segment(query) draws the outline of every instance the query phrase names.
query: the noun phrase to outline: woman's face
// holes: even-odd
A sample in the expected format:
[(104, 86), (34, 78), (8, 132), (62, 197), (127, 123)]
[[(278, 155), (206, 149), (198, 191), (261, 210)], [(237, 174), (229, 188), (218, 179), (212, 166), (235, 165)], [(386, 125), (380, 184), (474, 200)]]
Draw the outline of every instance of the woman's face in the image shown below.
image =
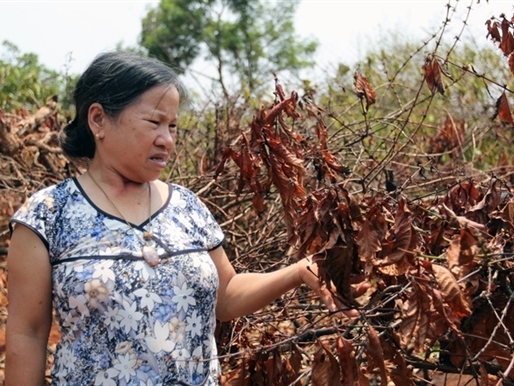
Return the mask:
[(110, 119), (104, 131), (104, 137), (97, 149), (104, 165), (113, 169), (127, 180), (138, 182), (143, 182), (157, 179), (164, 168), (175, 146), (176, 139), (179, 102), (179, 94), (176, 88), (172, 86), (167, 85), (154, 87), (142, 94), (139, 100), (125, 108), (117, 119)]

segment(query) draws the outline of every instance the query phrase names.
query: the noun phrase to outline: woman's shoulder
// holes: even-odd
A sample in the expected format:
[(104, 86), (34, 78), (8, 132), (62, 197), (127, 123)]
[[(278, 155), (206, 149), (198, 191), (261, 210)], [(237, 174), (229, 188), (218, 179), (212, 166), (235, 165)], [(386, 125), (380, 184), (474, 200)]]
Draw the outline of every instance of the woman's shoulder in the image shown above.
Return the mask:
[(182, 185), (170, 182), (168, 183), (167, 184), (169, 189), (169, 193), (172, 198), (178, 199), (182, 198), (183, 199), (189, 198), (188, 199), (194, 198), (195, 200), (198, 196), (190, 189)]
[(36, 191), (28, 197), (12, 216), (11, 221), (29, 224), (33, 226), (36, 221), (52, 221), (59, 210), (60, 204), (73, 186), (74, 186), (72, 179), (67, 179), (55, 184), (48, 186)]
[(20, 210), (31, 208), (44, 206), (45, 207), (50, 207), (54, 206), (55, 202), (61, 198), (69, 194), (70, 190), (72, 190), (76, 188), (72, 178), (69, 178), (57, 183), (40, 189), (32, 193), (25, 201)]
[(54, 197), (67, 193), (72, 189), (76, 188), (73, 178), (69, 178), (57, 183), (40, 189), (31, 194), (26, 201), (40, 201), (43, 199), (47, 199), (50, 197)]

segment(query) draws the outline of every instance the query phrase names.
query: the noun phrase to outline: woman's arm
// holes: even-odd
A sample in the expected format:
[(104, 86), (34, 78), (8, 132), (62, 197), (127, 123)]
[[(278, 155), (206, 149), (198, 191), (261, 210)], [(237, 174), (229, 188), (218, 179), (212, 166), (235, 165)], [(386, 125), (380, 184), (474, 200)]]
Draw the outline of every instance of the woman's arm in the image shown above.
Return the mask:
[(17, 224), (11, 238), (7, 260), (8, 276), (8, 314), (6, 328), (6, 349), (5, 386), (32, 385), (43, 385), (46, 366), (46, 351), (49, 333), (52, 321), (52, 296), (51, 267), (47, 250), (42, 242), (36, 234), (24, 226)]
[[(266, 273), (243, 273), (237, 274), (228, 259), (222, 247), (220, 247), (210, 252), (212, 258), (217, 268), (220, 280), (220, 286), (218, 292), (218, 301), (216, 310), (217, 318), (223, 321), (250, 314), (266, 306), (288, 291), (302, 284), (306, 284), (313, 289), (327, 306), (330, 311), (335, 311), (342, 308), (342, 305), (337, 305), (331, 293), (325, 288), (320, 287), (318, 279), (315, 274), (316, 270), (316, 264), (311, 265), (309, 260), (305, 259), (277, 271)], [(358, 311), (353, 310), (345, 312), (348, 316), (358, 316)], [(358, 288), (358, 293), (364, 292), (367, 287)]]

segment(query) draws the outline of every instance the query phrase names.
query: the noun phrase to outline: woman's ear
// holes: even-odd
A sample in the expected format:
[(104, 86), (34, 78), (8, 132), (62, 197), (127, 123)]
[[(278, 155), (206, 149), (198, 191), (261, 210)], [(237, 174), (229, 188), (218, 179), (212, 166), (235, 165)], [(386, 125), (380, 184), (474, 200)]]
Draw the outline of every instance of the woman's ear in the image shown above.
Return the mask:
[(88, 123), (91, 131), (95, 138), (100, 139), (104, 137), (104, 126), (108, 118), (104, 110), (102, 105), (98, 103), (94, 103), (90, 105), (88, 112)]

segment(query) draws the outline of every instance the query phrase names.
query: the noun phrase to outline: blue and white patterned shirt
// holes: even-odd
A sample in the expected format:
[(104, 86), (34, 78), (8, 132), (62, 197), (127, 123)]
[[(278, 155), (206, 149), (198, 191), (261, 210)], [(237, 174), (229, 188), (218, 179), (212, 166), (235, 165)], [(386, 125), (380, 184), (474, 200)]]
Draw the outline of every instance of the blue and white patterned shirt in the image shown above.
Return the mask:
[(68, 179), (60, 183), (36, 192), (13, 216), (11, 225), (22, 224), (33, 230), (41, 239), (48, 249), (52, 266), (53, 294), (54, 306), (60, 318), (61, 339), (57, 346), (52, 376), (52, 385), (136, 385), (140, 386), (173, 385), (218, 385), (219, 366), (214, 338), (216, 294), (219, 282), (218, 274), (208, 252), (220, 246), (224, 238), (222, 231), (209, 211), (193, 192), (176, 184), (169, 184), (169, 197), (164, 206), (151, 217), (153, 240), (162, 263), (152, 268), (141, 257), (143, 233), (149, 226), (148, 220), (139, 225), (131, 224), (132, 230), (124, 220), (109, 214), (96, 207), (85, 193), (76, 179)]

